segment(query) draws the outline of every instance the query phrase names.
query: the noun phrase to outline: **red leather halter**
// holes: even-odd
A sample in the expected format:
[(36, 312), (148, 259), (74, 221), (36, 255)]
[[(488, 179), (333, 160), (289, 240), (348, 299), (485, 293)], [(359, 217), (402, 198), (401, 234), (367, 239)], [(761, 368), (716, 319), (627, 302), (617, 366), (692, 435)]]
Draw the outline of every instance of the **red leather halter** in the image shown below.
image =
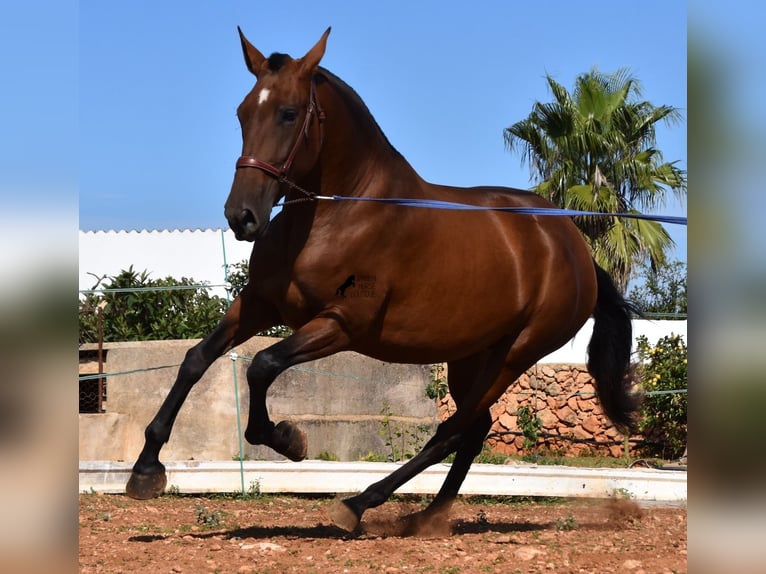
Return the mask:
[[(324, 114), (317, 100), (315, 82), (312, 77), (310, 91), (310, 97), (302, 127), (296, 140), (287, 158), (279, 168), (273, 164), (260, 160), (253, 156), (243, 156), (239, 157), (236, 163), (236, 168), (254, 168), (259, 169), (274, 177), (293, 188), (301, 191), (311, 198), (314, 194), (308, 192), (287, 178), (287, 174), (291, 167), (301, 143), (303, 139), (308, 138), (312, 117), (316, 113), (320, 123), (320, 147), (322, 135), (322, 124), (325, 118)], [(302, 132), (303, 138), (300, 137)]]

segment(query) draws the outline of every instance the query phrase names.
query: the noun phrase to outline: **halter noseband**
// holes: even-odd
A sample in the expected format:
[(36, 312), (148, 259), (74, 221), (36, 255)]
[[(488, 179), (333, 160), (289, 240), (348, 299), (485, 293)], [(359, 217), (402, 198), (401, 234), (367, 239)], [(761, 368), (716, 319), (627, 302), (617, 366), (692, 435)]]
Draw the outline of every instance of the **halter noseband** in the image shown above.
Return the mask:
[[(316, 113), (320, 123), (320, 143), (322, 136), (322, 124), (325, 118), (324, 112), (319, 105), (316, 95), (315, 79), (312, 77), (310, 89), (310, 97), (306, 113), (302, 127), (296, 140), (287, 158), (284, 162), (281, 167), (277, 167), (273, 164), (260, 160), (253, 156), (240, 156), (236, 163), (236, 168), (254, 168), (259, 169), (276, 178), (281, 182), (285, 183), (291, 187), (302, 192), (310, 198), (314, 198), (314, 194), (305, 190), (287, 178), (287, 174), (291, 167), (296, 155), (302, 139), (308, 138), (312, 117)], [(303, 133), (303, 138), (299, 135)]]

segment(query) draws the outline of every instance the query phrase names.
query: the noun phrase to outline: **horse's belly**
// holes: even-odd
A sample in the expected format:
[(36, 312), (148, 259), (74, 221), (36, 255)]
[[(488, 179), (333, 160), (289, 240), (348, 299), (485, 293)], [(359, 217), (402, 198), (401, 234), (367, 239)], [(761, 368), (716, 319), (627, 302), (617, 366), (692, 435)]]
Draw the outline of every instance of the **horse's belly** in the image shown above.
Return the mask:
[(592, 311), (592, 297), (576, 286), (575, 280), (555, 282), (554, 296), (541, 294), (541, 283), (527, 282), (525, 289), (515, 282), (497, 280), (491, 284), (448, 289), (437, 283), (431, 294), (423, 293), (398, 300), (395, 296), (380, 322), (380, 328), (362, 339), (359, 351), (384, 361), (427, 364), (460, 359), (484, 350), (504, 339), (510, 343), (522, 334), (533, 339), (532, 346), (548, 352), (566, 343), (578, 330)]
[(493, 321), (476, 322), (471, 320), (453, 322), (448, 311), (427, 314), (419, 322), (414, 311), (407, 313), (407, 319), (400, 322), (393, 321), (384, 322), (383, 328), (375, 337), (362, 341), (357, 350), (364, 354), (383, 361), (390, 362), (426, 364), (451, 361), (469, 356), (486, 348), (508, 335), (520, 332), (524, 326), (524, 321), (519, 317), (496, 315)]

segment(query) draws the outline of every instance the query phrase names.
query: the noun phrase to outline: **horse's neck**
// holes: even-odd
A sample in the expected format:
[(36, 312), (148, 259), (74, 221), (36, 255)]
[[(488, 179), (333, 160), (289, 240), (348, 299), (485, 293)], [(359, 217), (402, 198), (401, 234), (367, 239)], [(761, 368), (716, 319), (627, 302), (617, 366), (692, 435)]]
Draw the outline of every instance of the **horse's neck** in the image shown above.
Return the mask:
[(422, 180), (409, 163), (391, 144), (369, 111), (357, 95), (341, 85), (333, 85), (334, 97), (332, 110), (328, 111), (325, 138), (325, 168), (323, 178), (329, 188), (329, 194), (359, 196), (369, 195), (382, 196), (395, 194), (388, 182), (398, 181), (398, 187), (405, 186), (411, 188), (418, 187)]

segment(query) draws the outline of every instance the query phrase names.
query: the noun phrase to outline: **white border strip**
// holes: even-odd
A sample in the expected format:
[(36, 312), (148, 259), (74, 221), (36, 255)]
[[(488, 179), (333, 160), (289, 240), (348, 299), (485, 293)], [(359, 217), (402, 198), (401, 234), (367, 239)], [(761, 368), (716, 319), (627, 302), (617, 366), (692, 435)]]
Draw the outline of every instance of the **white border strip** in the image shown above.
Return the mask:
[[(586, 498), (604, 498), (622, 494), (635, 500), (682, 503), (687, 500), (687, 471), (645, 469), (583, 468), (541, 465), (504, 465), (474, 464), (460, 490), (462, 495), (540, 496)], [(261, 493), (328, 494), (359, 492), (399, 468), (399, 463), (335, 462), (308, 460), (299, 463), (285, 462), (247, 461), (243, 463), (245, 489), (256, 483)], [(240, 462), (234, 461), (182, 461), (166, 463), (169, 487), (177, 488), (180, 493), (241, 492)], [(105, 461), (79, 461), (79, 492), (123, 493), (132, 467), (129, 463)], [(402, 494), (435, 494), (439, 489), (449, 468), (449, 464), (437, 464), (425, 470), (395, 492)]]

